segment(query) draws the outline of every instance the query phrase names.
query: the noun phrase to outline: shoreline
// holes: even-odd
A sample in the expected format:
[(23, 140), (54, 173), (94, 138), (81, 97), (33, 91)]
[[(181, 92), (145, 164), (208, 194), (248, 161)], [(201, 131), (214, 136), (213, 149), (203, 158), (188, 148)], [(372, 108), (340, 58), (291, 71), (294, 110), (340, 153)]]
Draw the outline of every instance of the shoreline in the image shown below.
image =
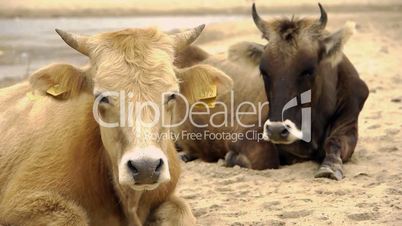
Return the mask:
[[(38, 9), (22, 8), (24, 7), (13, 9), (0, 9), (0, 19), (17, 18), (47, 18), (70, 17), (77, 17), (81, 18), (90, 17), (143, 17), (174, 16), (184, 16), (235, 15), (249, 15), (250, 13), (251, 3), (249, 8), (240, 6), (224, 8), (210, 8), (206, 7), (192, 8), (185, 8), (173, 10), (168, 10), (158, 9), (154, 10), (134, 8), (104, 8), (92, 9), (88, 8), (74, 9)], [(366, 5), (358, 4), (332, 5), (326, 6), (326, 11), (333, 13), (350, 13), (373, 12), (393, 12), (397, 13), (402, 11), (402, 3), (393, 5), (381, 4), (372, 4)], [(296, 12), (303, 12), (307, 14), (314, 13), (318, 13), (317, 5), (281, 6), (269, 7), (262, 5), (258, 7), (261, 14), (292, 14)]]

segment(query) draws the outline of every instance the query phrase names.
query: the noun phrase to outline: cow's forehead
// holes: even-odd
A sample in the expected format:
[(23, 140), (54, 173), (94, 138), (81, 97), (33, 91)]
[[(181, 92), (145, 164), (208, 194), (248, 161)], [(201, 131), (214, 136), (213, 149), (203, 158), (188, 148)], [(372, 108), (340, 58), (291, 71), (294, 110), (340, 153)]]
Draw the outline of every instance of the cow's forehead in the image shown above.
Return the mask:
[[(133, 29), (127, 29), (114, 32), (109, 32), (103, 33), (96, 35), (91, 38), (91, 42), (95, 44), (99, 48), (107, 48), (119, 51), (125, 52), (133, 50), (134, 51), (143, 51), (150, 48), (157, 48), (162, 49), (168, 52), (173, 53), (173, 41), (171, 37), (165, 33), (155, 28), (147, 28), (143, 29), (139, 28)], [(136, 54), (141, 54), (141, 52), (137, 52)]]
[(317, 57), (318, 49), (318, 43), (308, 42), (303, 42), (296, 45), (291, 45), (284, 43), (277, 45), (269, 45), (265, 48), (264, 53), (263, 59), (268, 60), (272, 63), (277, 64), (290, 64), (299, 59), (304, 62)]
[(96, 71), (93, 77), (95, 87), (108, 90), (122, 90), (135, 92), (139, 92), (143, 89), (155, 92), (160, 91), (166, 91), (170, 89), (174, 89), (177, 85), (177, 80), (174, 73), (173, 66), (173, 48), (172, 39), (167, 35), (155, 29), (128, 29), (122, 31), (102, 34), (96, 37), (94, 42), (96, 46), (93, 52), (92, 63), (95, 67)]
[(266, 48), (261, 61), (260, 68), (272, 76), (276, 76), (283, 77), (285, 73), (291, 75), (296, 74), (308, 69), (315, 67), (318, 62), (318, 52), (316, 47), (306, 46), (300, 45), (297, 47), (292, 47), (286, 46), (282, 47), (276, 46), (277, 47)]
[(269, 44), (267, 45), (266, 52), (268, 52), (272, 55), (279, 57), (283, 56), (286, 57), (292, 57), (296, 56), (299, 51), (306, 51), (310, 50), (314, 52), (318, 49), (318, 41), (323, 33), (321, 29), (318, 29), (316, 25), (316, 21), (311, 19), (305, 18), (301, 19), (293, 18), (289, 19), (285, 18), (272, 21), (269, 25)]
[(319, 50), (319, 38), (320, 36), (315, 33), (310, 32), (307, 28), (303, 28), (307, 31), (299, 31), (294, 33), (290, 39), (285, 39), (282, 34), (278, 33), (272, 34), (269, 42), (264, 51), (265, 58), (274, 59), (276, 63), (285, 64), (290, 64), (297, 58), (309, 58), (307, 59), (315, 58)]

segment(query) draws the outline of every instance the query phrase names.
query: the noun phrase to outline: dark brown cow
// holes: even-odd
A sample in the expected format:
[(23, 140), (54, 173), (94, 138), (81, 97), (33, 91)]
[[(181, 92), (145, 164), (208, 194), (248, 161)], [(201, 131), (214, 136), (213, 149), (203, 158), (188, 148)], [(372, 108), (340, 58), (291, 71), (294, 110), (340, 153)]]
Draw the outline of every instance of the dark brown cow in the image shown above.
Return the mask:
[(265, 21), (257, 14), (254, 4), (252, 9), (254, 22), (263, 35), (269, 42), (263, 50), (260, 67), (269, 104), (269, 115), (264, 127), (264, 137), (273, 144), (266, 151), (275, 153), (277, 150), (287, 163), (296, 159), (315, 159), (323, 162), (315, 176), (339, 180), (343, 178), (343, 163), (349, 159), (353, 153), (358, 139), (358, 116), (368, 96), (368, 87), (360, 78), (353, 65), (342, 52), (343, 46), (352, 34), (355, 28), (349, 25), (333, 33), (326, 32), (327, 14), (319, 3), (321, 14), (320, 20), (306, 19), (285, 19)]

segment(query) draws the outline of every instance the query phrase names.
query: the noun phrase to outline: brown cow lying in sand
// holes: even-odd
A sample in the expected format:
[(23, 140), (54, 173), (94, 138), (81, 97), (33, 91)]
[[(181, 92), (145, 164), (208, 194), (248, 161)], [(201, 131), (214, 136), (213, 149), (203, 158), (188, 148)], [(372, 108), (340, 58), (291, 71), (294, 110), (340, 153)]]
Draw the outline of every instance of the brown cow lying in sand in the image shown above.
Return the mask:
[[(327, 14), (320, 4), (321, 19), (284, 19), (265, 21), (257, 14), (255, 5), (253, 5), (253, 16), (255, 24), (269, 42), (261, 52), (256, 54), (261, 55), (260, 69), (264, 82), (270, 109), (267, 121), (264, 126), (264, 137), (274, 144), (265, 151), (270, 152), (279, 152), (283, 163), (289, 163), (306, 159), (313, 159), (322, 161), (321, 165), (315, 176), (339, 180), (343, 178), (343, 162), (347, 161), (353, 154), (358, 138), (358, 117), (369, 94), (367, 85), (360, 78), (355, 68), (342, 51), (345, 44), (354, 31), (353, 23), (333, 33), (326, 32)], [(238, 159), (245, 159), (244, 153), (233, 153), (244, 157)]]
[[(183, 88), (189, 89), (186, 82), (195, 79), (195, 75), (207, 77), (216, 84), (220, 93), (225, 93), (225, 89), (230, 89), (231, 80), (222, 72), (208, 65), (197, 65), (182, 69), (176, 69), (173, 65), (175, 51), (192, 43), (201, 33), (203, 25), (190, 31), (172, 35), (168, 35), (155, 29), (129, 29), (116, 32), (104, 33), (88, 37), (57, 31), (68, 45), (90, 58), (92, 64), (84, 69), (65, 64), (54, 64), (39, 70), (30, 77), (30, 84), (23, 83), (0, 90), (0, 126), (1, 130), (0, 153), (0, 225), (97, 225), (133, 225), (138, 226), (143, 224), (181, 226), (195, 225), (195, 220), (188, 205), (173, 193), (180, 175), (180, 166), (172, 140), (168, 136), (158, 140), (152, 134), (160, 134), (169, 130), (158, 123), (151, 126), (147, 124), (154, 116), (149, 108), (130, 108), (129, 101), (122, 101), (119, 97), (105, 94), (106, 91), (122, 91), (132, 93), (127, 97), (139, 103), (149, 101), (159, 106), (168, 120), (173, 117), (176, 94)], [(111, 122), (121, 122), (117, 127), (109, 126)], [(96, 116), (100, 117), (105, 126), (99, 125)], [(130, 117), (118, 113), (122, 108)], [(132, 128), (124, 121), (136, 122)], [(47, 92), (53, 95), (42, 95)]]
[[(246, 42), (241, 42), (230, 46), (228, 53), (211, 55), (195, 45), (181, 50), (175, 60), (175, 64), (180, 67), (186, 67), (200, 63), (211, 65), (223, 71), (233, 79), (233, 92), (218, 96), (217, 102), (223, 102), (225, 106), (217, 104), (215, 108), (209, 110), (209, 114), (201, 115), (195, 115), (192, 120), (200, 125), (207, 125), (204, 127), (196, 126), (189, 119), (175, 129), (180, 133), (183, 131), (187, 131), (191, 133), (202, 134), (206, 132), (213, 134), (228, 133), (236, 135), (243, 135), (244, 138), (237, 143), (232, 139), (222, 140), (216, 139), (216, 140), (203, 136), (202, 139), (178, 139), (177, 144), (184, 153), (182, 157), (184, 161), (190, 161), (197, 158), (209, 162), (215, 162), (226, 157), (226, 163), (229, 167), (235, 164), (254, 169), (279, 168), (279, 161), (277, 155), (273, 152), (267, 152), (266, 149), (270, 144), (262, 139), (262, 127), (268, 113), (268, 107), (262, 78), (259, 72), (259, 64), (264, 46), (256, 43)], [(247, 112), (251, 114), (235, 115), (236, 111), (227, 110), (227, 114), (221, 114), (225, 108), (239, 109), (243, 113)], [(179, 102), (177, 106), (180, 109), (178, 118), (183, 118), (184, 110), (185, 105)], [(230, 155), (226, 156), (229, 151), (244, 153), (248, 159), (241, 156)], [(257, 113), (253, 114), (252, 104), (256, 107)], [(254, 125), (251, 129), (244, 126)]]

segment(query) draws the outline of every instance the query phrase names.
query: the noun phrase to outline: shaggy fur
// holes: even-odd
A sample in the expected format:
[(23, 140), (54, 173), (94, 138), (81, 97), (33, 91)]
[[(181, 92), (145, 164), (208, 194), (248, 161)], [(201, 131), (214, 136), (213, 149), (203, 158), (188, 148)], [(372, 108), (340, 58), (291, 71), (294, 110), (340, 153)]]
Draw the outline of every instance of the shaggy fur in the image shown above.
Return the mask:
[[(87, 43), (75, 43), (90, 51), (91, 66), (80, 69), (64, 64), (54, 64), (39, 70), (30, 77), (30, 84), (24, 83), (0, 90), (0, 125), (2, 136), (0, 144), (0, 219), (0, 225), (36, 226), (43, 225), (106, 225), (132, 225), (139, 226), (144, 224), (180, 226), (195, 225), (195, 220), (188, 205), (173, 194), (180, 175), (180, 166), (173, 143), (170, 139), (164, 139), (159, 143), (168, 159), (170, 176), (170, 181), (159, 185), (156, 189), (148, 191), (136, 191), (127, 186), (123, 186), (118, 183), (117, 163), (127, 147), (138, 145), (156, 144), (156, 141), (133, 135), (131, 128), (104, 129), (93, 119), (92, 108), (94, 98), (93, 93), (108, 90), (119, 90), (130, 91), (136, 94), (134, 98), (142, 101), (151, 100), (157, 103), (162, 103), (161, 92), (179, 88), (180, 73), (176, 76), (173, 66), (174, 45), (171, 37), (155, 29), (131, 29), (118, 32), (107, 33), (79, 39)], [(218, 82), (232, 82), (225, 74), (211, 67), (195, 66), (187, 71), (206, 73)], [(45, 94), (47, 89), (57, 83), (66, 90), (61, 100)], [(109, 107), (111, 111), (119, 108), (117, 104)], [(161, 132), (157, 125), (153, 130)], [(187, 79), (192, 79), (190, 74)], [(31, 98), (32, 93), (36, 98)]]

